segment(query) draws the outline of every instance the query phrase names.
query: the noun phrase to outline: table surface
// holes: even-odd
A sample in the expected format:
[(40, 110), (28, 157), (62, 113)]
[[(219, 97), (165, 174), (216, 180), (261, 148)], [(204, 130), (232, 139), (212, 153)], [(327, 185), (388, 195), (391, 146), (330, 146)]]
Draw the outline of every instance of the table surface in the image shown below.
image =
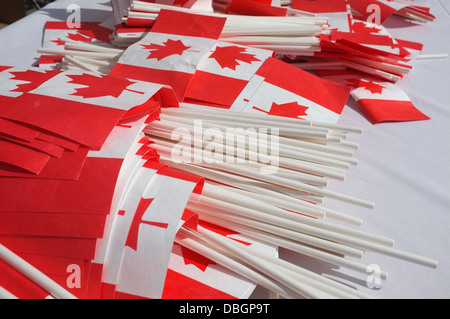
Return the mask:
[[(338, 123), (361, 127), (364, 133), (350, 136), (351, 140), (360, 144), (354, 154), (360, 162), (348, 170), (344, 181), (331, 180), (328, 189), (373, 201), (375, 209), (367, 209), (328, 199), (323, 205), (363, 219), (363, 225), (358, 229), (394, 239), (396, 248), (438, 260), (439, 264), (436, 270), (376, 253), (368, 252), (361, 258), (362, 263), (378, 265), (389, 274), (387, 280), (382, 282), (381, 288), (368, 288), (366, 278), (349, 270), (338, 268), (286, 250), (280, 249), (281, 257), (351, 286), (376, 298), (390, 299), (395, 298), (446, 299), (450, 296), (450, 105), (450, 59), (415, 60), (413, 71), (398, 82), (418, 108), (429, 116), (432, 120), (396, 123), (384, 123), (373, 125), (362, 115), (354, 102), (349, 101)], [(81, 21), (103, 21), (110, 16), (109, 0), (59, 0), (1, 30), (0, 31), (0, 65), (27, 66), (35, 64), (39, 55), (36, 49), (41, 46), (44, 23), (50, 20), (66, 20), (70, 14), (66, 9), (70, 4), (77, 3), (81, 6)], [(426, 25), (413, 25), (399, 18), (390, 18), (385, 25), (394, 37), (424, 43), (423, 54), (450, 53), (450, 1), (437, 0), (432, 2), (431, 12), (436, 15), (436, 20)], [(258, 287), (252, 297), (266, 297), (266, 291)]]

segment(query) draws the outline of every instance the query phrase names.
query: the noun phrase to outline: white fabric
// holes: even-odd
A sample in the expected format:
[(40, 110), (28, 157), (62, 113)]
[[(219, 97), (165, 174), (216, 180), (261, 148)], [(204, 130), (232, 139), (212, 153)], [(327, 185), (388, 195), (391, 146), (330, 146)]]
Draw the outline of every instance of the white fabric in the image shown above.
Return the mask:
[[(354, 103), (350, 103), (344, 110), (338, 123), (362, 127), (364, 131), (361, 135), (351, 135), (352, 140), (358, 142), (360, 146), (355, 155), (359, 160), (358, 165), (350, 168), (344, 181), (331, 181), (328, 189), (374, 201), (376, 207), (371, 210), (332, 200), (326, 200), (324, 205), (359, 217), (363, 220), (362, 230), (395, 239), (396, 248), (436, 259), (440, 262), (437, 269), (432, 269), (376, 253), (367, 253), (360, 262), (376, 264), (389, 273), (388, 279), (382, 282), (382, 289), (368, 289), (365, 276), (343, 269), (337, 269), (327, 264), (281, 249), (280, 256), (352, 286), (377, 298), (450, 298), (450, 141), (450, 89), (449, 85), (450, 59), (416, 60), (412, 72), (398, 82), (418, 108), (429, 116), (431, 120), (415, 122), (372, 124), (360, 113)], [(109, 0), (91, 1), (59, 0), (37, 12), (5, 28), (0, 31), (0, 65), (32, 65), (40, 55), (35, 51), (41, 45), (44, 22), (48, 20), (64, 20), (71, 14), (65, 11), (68, 5), (74, 3), (82, 4), (81, 21), (99, 21), (109, 17)], [(412, 25), (399, 18), (390, 18), (385, 25), (394, 36), (424, 43), (423, 54), (450, 53), (450, 42), (447, 37), (450, 26), (450, 2), (446, 0), (437, 0), (432, 2), (431, 12), (438, 18), (428, 25)], [(263, 289), (257, 289), (253, 296), (260, 297), (269, 296)]]

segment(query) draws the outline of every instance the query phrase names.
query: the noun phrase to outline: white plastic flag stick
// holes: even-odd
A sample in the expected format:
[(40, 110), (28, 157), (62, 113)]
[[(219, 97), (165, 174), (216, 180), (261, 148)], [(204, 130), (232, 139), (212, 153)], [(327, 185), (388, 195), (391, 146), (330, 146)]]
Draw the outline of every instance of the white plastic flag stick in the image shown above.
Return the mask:
[(318, 45), (320, 41), (317, 37), (285, 37), (263, 36), (241, 36), (239, 37), (228, 37), (226, 41), (230, 42), (245, 45), (268, 45), (272, 44), (287, 45)]
[(420, 60), (421, 59), (444, 59), (449, 57), (449, 55), (448, 53), (445, 53), (441, 54), (420, 54), (416, 57), (415, 58)]
[[(283, 117), (266, 115), (258, 116), (251, 116), (255, 113), (244, 113), (227, 109), (226, 113), (222, 111), (207, 110), (198, 108), (181, 107), (179, 108), (163, 108), (161, 113), (176, 116), (186, 116), (194, 118), (209, 119), (224, 119), (244, 124), (248, 126), (253, 125), (263, 125), (269, 127), (280, 127), (280, 126), (292, 128), (309, 128), (314, 129), (311, 122), (300, 119), (293, 121), (285, 121)], [(328, 132), (328, 129), (315, 129), (324, 132)]]
[(316, 289), (311, 287), (305, 283), (294, 280), (283, 271), (281, 271), (270, 265), (260, 258), (248, 253), (240, 248), (235, 246), (225, 237), (216, 234), (203, 228), (199, 227), (202, 237), (232, 254), (244, 262), (276, 281), (292, 290), (302, 297), (311, 299), (328, 298), (329, 296)]
[[(307, 246), (301, 243), (269, 233), (247, 227), (243, 225), (224, 220), (212, 215), (200, 214), (200, 219), (238, 232), (244, 235), (247, 235), (256, 239), (282, 247), (317, 259), (326, 262), (362, 273), (367, 275), (368, 265), (363, 264), (352, 260), (347, 259), (342, 256), (337, 255)], [(386, 280), (388, 274), (384, 271), (380, 271), (380, 279)]]
[(77, 299), (75, 296), (54, 281), (39, 270), (20, 257), (4, 246), (0, 243), (0, 260), (1, 260), (9, 265), (13, 268), (21, 273), (56, 298), (63, 299)]
[(361, 71), (369, 74), (374, 75), (389, 81), (396, 82), (401, 79), (401, 77), (397, 75), (371, 67), (357, 63), (349, 61), (344, 61), (344, 65), (349, 68)]
[[(269, 174), (261, 174), (261, 171), (252, 167), (248, 166), (243, 167), (239, 165), (235, 165), (227, 163), (204, 163), (203, 158), (197, 156), (193, 153), (194, 161), (202, 164), (202, 166), (217, 169), (228, 171), (241, 176), (247, 176), (251, 178), (291, 189), (303, 191), (317, 195), (326, 196), (368, 208), (374, 208), (374, 203), (369, 201), (333, 191), (312, 186), (301, 182), (289, 180), (289, 179), (271, 175)], [(169, 156), (171, 156), (171, 143), (160, 142), (153, 145), (153, 147), (159, 151), (164, 152)]]
[[(207, 152), (203, 152), (202, 148), (197, 145), (191, 146), (183, 144), (183, 147), (189, 149), (189, 153), (192, 154), (193, 163), (199, 163), (203, 166), (211, 167), (226, 166), (233, 172), (239, 171), (241, 175), (246, 174), (244, 170), (256, 170), (258, 171), (253, 173), (252, 177), (259, 176), (270, 175), (261, 172), (272, 172), (277, 169), (263, 163), (254, 163), (258, 165), (253, 165), (247, 162), (240, 165), (232, 165), (237, 163), (236, 158), (227, 154), (220, 154), (220, 161), (219, 161)], [(344, 179), (345, 174), (344, 170), (335, 168), (330, 166), (320, 165), (303, 161), (298, 161), (294, 159), (286, 158), (279, 158), (279, 165), (293, 170), (293, 174), (297, 171), (313, 174), (326, 177), (331, 177), (342, 180)], [(156, 143), (154, 147), (156, 148), (165, 147), (170, 155), (175, 151), (173, 147), (178, 144), (173, 141), (161, 139), (154, 136), (151, 137)], [(301, 186), (302, 191), (306, 187), (310, 193), (322, 195), (323, 190), (309, 185), (308, 186)], [(247, 150), (249, 158), (258, 158), (258, 153)], [(281, 178), (284, 182), (288, 179), (271, 174), (271, 180), (272, 179)], [(300, 185), (308, 185), (300, 181), (294, 188), (299, 189)], [(333, 196), (343, 197), (335, 194), (332, 192), (328, 192)], [(288, 184), (293, 185), (294, 181), (289, 180)], [(317, 192), (310, 192), (313, 188)], [(264, 177), (269, 179), (269, 176)], [(347, 195), (346, 197), (351, 200)]]
[[(243, 206), (233, 203), (223, 201), (216, 198), (200, 195), (197, 203), (200, 205), (206, 205), (212, 209), (216, 208), (230, 213), (261, 221), (284, 228), (308, 234), (313, 236), (317, 236), (350, 245), (359, 245), (364, 248), (371, 244), (377, 245), (389, 248), (392, 248), (384, 242), (380, 243), (383, 239), (373, 235), (360, 232), (353, 232), (337, 227), (340, 225), (328, 224), (324, 224), (322, 221), (307, 217), (304, 219), (310, 219), (310, 221), (286, 217), (272, 213), (262, 212), (253, 208)], [(305, 217), (297, 214), (293, 214), (298, 216)]]
[[(251, 148), (247, 148), (231, 146), (224, 141), (213, 142), (196, 138), (192, 138), (188, 135), (182, 135), (183, 139), (188, 139), (189, 143), (183, 141), (178, 142), (171, 139), (171, 132), (152, 129), (146, 129), (145, 133), (156, 141), (165, 146), (172, 148), (172, 156), (179, 156), (174, 153), (181, 147), (185, 152), (188, 148), (192, 152), (203, 152), (205, 149), (214, 145), (215, 149), (214, 160), (209, 158), (206, 153), (204, 160), (216, 161), (220, 158), (221, 161), (231, 163), (239, 163), (243, 162), (242, 165), (250, 165), (271, 173), (282, 176), (282, 171), (292, 175), (288, 177), (304, 182), (319, 186), (326, 186), (327, 183), (323, 176), (333, 177), (339, 179), (343, 179), (345, 175), (345, 169), (348, 168), (349, 164), (327, 159), (318, 158), (314, 156), (306, 154), (300, 154), (296, 157), (290, 156), (286, 157), (282, 151), (272, 155), (277, 156), (276, 162), (277, 167), (269, 170), (268, 164), (257, 160), (261, 158), (259, 153)], [(183, 162), (193, 162), (189, 157), (189, 160)], [(249, 159), (255, 160), (253, 165)], [(191, 143), (195, 144), (192, 147)]]
[(327, 289), (330, 292), (334, 292), (336, 295), (336, 297), (347, 298), (350, 296), (353, 296), (353, 298), (367, 298), (371, 299), (372, 297), (358, 291), (352, 288), (330, 279), (305, 269), (294, 264), (279, 258), (271, 258), (262, 254), (256, 250), (250, 250), (243, 245), (237, 242), (229, 241), (233, 244), (241, 247), (250, 253), (263, 259), (275, 266), (290, 272), (293, 277), (297, 277), (298, 274), (302, 280), (306, 279), (308, 283), (315, 287)]
[[(328, 130), (313, 128), (308, 126), (288, 127), (282, 127), (278, 126), (280, 127), (276, 127), (279, 131), (279, 136), (286, 136), (300, 138), (321, 138), (326, 139), (328, 135)], [(227, 128), (226, 124), (232, 127), (238, 127), (242, 126), (241, 122), (234, 122), (230, 120), (224, 119), (224, 124), (220, 125), (220, 121), (215, 120), (206, 118), (202, 120), (202, 125), (206, 128), (212, 127), (216, 128), (225, 129)], [(160, 117), (161, 120), (168, 120), (170, 121), (188, 124), (195, 124), (196, 118), (188, 117), (183, 117), (171, 115), (163, 112)], [(274, 124), (268, 128), (275, 127)], [(245, 125), (249, 125), (248, 123)]]
[[(398, 249), (382, 244), (334, 232), (309, 226), (311, 225), (301, 224), (297, 223), (294, 228), (292, 224), (290, 225), (284, 222), (282, 219), (271, 216), (264, 216), (267, 222), (279, 225), (288, 229), (299, 231), (331, 240), (347, 245), (351, 245), (355, 247), (380, 253), (389, 256), (411, 262), (432, 268), (436, 268), (438, 264), (436, 260)], [(200, 198), (200, 203), (214, 208), (215, 207), (226, 210), (231, 213), (240, 214), (251, 218), (258, 219), (257, 214), (250, 209), (245, 209), (241, 207), (233, 207), (233, 210), (228, 210), (234, 205), (218, 203), (209, 199)]]
[[(244, 179), (240, 176), (234, 175), (232, 176), (224, 172), (193, 165), (181, 164), (175, 164), (163, 156), (161, 158), (161, 162), (179, 170), (195, 174), (220, 183), (241, 189), (247, 190), (251, 195), (260, 196), (266, 201), (274, 205), (278, 204), (282, 208), (291, 210), (306, 215), (317, 218), (324, 218), (326, 213), (327, 209), (300, 199), (267, 189), (262, 187), (253, 186), (254, 181), (248, 179)], [(354, 224), (361, 224), (356, 221), (353, 221)], [(264, 195), (259, 195), (260, 192)]]
[[(265, 164), (261, 163), (243, 163), (240, 165), (249, 165), (253, 167), (260, 168), (261, 171), (266, 171), (270, 173), (291, 178), (295, 180), (317, 186), (327, 186), (328, 182), (324, 177), (314, 175), (300, 171), (286, 169), (282, 167), (271, 168)], [(151, 129), (146, 129), (145, 132), (148, 136), (164, 146), (170, 147), (173, 152), (175, 144), (181, 147), (185, 146), (182, 142), (170, 144), (170, 132)], [(228, 153), (235, 154), (239, 154), (240, 151), (244, 151), (249, 152), (248, 149), (243, 149), (221, 144), (215, 144), (215, 146), (219, 146), (219, 145), (225, 149), (220, 155), (221, 156)], [(170, 159), (177, 164), (190, 164), (194, 163), (190, 156), (185, 160), (181, 154), (181, 160), (178, 159), (178, 155), (171, 152), (168, 156), (168, 159)], [(208, 146), (208, 141), (193, 139), (193, 142), (198, 144), (200, 146)], [(256, 158), (257, 154), (255, 152), (251, 152), (246, 156), (253, 156)], [(197, 150), (188, 148), (194, 152)], [(236, 160), (242, 160), (242, 158), (236, 158)], [(222, 158), (225, 162), (227, 160)]]
[[(363, 133), (361, 128), (344, 125), (336, 124), (324, 123), (316, 121), (310, 121), (277, 116), (259, 113), (245, 113), (245, 119), (256, 119), (272, 121), (278, 125), (282, 125), (282, 123), (296, 126), (299, 125), (306, 125), (322, 127), (331, 129), (357, 133)], [(239, 111), (235, 111), (228, 109), (224, 109), (208, 106), (191, 103), (181, 102), (180, 105), (180, 109), (188, 109), (195, 110), (203, 112), (199, 114), (212, 113), (217, 115), (226, 116), (234, 115), (237, 117), (242, 117), (243, 113)]]
[[(203, 237), (228, 250), (243, 260), (246, 261), (259, 270), (284, 284), (293, 290), (307, 297), (343, 298), (344, 293), (340, 290), (333, 287), (317, 281), (303, 272), (300, 268), (292, 264), (293, 268), (288, 267), (277, 258), (272, 256), (263, 256), (253, 249), (201, 227), (198, 228)], [(297, 276), (292, 276), (294, 272)]]
[[(320, 218), (330, 218), (358, 226), (362, 225), (362, 219), (325, 207), (313, 204), (311, 199), (304, 198), (302, 199), (295, 196), (297, 194), (288, 193), (288, 194), (276, 191), (270, 188), (265, 183), (258, 186), (250, 180), (240, 179), (237, 178), (241, 176), (234, 176), (234, 179), (217, 177), (217, 174), (225, 174), (222, 172), (214, 171), (216, 177), (219, 182), (248, 192), (248, 196), (254, 197), (262, 201), (265, 201), (279, 207), (313, 217)], [(196, 167), (197, 168), (207, 170), (206, 168)], [(199, 175), (204, 174), (201, 171)]]
[(355, 258), (361, 258), (363, 254), (363, 250), (338, 243), (322, 238), (280, 227), (260, 221), (233, 214), (217, 209), (213, 209), (194, 202), (188, 202), (187, 208), (200, 215), (200, 219), (208, 217), (205, 216), (211, 216), (237, 224), (257, 229), (276, 236), (282, 237), (314, 247), (338, 254)]
[[(227, 123), (232, 122), (232, 127), (245, 128), (255, 128), (259, 125), (260, 128), (276, 128), (280, 126), (291, 127), (291, 124), (283, 124), (271, 123), (272, 119), (263, 120), (259, 119), (236, 118), (235, 116), (219, 116), (216, 114), (205, 114), (201, 115), (202, 111), (195, 111), (179, 109), (167, 110), (163, 110), (163, 112), (176, 117), (184, 116), (198, 119), (207, 119), (210, 121), (220, 123)], [(333, 150), (324, 150), (324, 147), (317, 149), (296, 144), (295, 147), (287, 145), (290, 145), (286, 142), (292, 139), (279, 136), (280, 151), (289, 154), (288, 157), (298, 158), (306, 154), (328, 158), (336, 161), (340, 167), (342, 165), (348, 166), (342, 163), (345, 162), (353, 164), (358, 163), (357, 159), (353, 158), (351, 153), (344, 153), (349, 155), (334, 154)], [(171, 132), (178, 128), (172, 121), (160, 121), (149, 124), (147, 129), (156, 128), (163, 130)], [(319, 124), (312, 126), (307, 126), (307, 130), (314, 130), (324, 132), (330, 132), (329, 128), (325, 130), (319, 128)], [(300, 127), (303, 128), (309, 124), (303, 124), (303, 120), (299, 120), (296, 128)]]
[(215, 184), (206, 181), (204, 187), (202, 194), (214, 198), (254, 209), (264, 213), (271, 214), (298, 222), (344, 234), (355, 237), (389, 246), (393, 246), (393, 240), (385, 237), (361, 231), (357, 229), (350, 228), (337, 224), (329, 223), (329, 222), (304, 216), (299, 214), (294, 214), (286, 210), (274, 207), (275, 206), (260, 201), (256, 201), (247, 195), (248, 192), (222, 185), (217, 183)]
[(64, 55), (89, 57), (90, 58), (96, 59), (111, 60), (117, 60), (120, 56), (120, 54), (112, 53), (97, 52), (93, 52), (74, 50), (57, 49), (49, 48), (38, 48), (37, 51), (38, 53), (49, 54)]
[(125, 51), (124, 50), (115, 48), (105, 47), (101, 45), (94, 44), (78, 41), (71, 41), (65, 43), (64, 48), (68, 50), (80, 50), (93, 52), (106, 53), (117, 54), (121, 54)]
[(83, 70), (92, 72), (99, 73), (97, 69), (91, 67), (79, 60), (70, 56), (66, 55), (63, 59), (62, 62), (65, 63), (70, 63), (77, 67), (78, 67)]
[(258, 272), (234, 259), (227, 256), (225, 251), (221, 251), (211, 245), (207, 245), (203, 239), (197, 234), (183, 227), (181, 227), (175, 239), (175, 242), (201, 255), (210, 259), (220, 265), (234, 272), (275, 293), (288, 298), (295, 298), (302, 297), (270, 279)]

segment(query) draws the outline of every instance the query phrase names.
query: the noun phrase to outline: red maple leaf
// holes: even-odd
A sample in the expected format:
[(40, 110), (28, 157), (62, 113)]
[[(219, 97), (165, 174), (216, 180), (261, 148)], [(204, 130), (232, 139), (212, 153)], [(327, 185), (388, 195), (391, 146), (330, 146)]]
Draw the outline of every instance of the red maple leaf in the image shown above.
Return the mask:
[(163, 228), (167, 229), (168, 225), (167, 223), (163, 223), (147, 221), (143, 221), (143, 216), (154, 199), (154, 198), (145, 199), (147, 198), (141, 198), (132, 221), (127, 238), (125, 245), (136, 251), (137, 249), (137, 244), (139, 233), (139, 228), (141, 224), (145, 224)]
[(57, 74), (60, 71), (52, 70), (45, 71), (43, 72), (29, 69), (25, 71), (15, 71), (10, 73), (14, 75), (14, 80), (25, 81), (30, 82), (28, 83), (17, 84), (18, 87), (12, 91), (25, 93), (30, 91), (38, 87), (45, 82)]
[(251, 64), (254, 61), (261, 61), (255, 57), (255, 55), (246, 52), (246, 48), (235, 46), (227, 46), (225, 47), (216, 47), (215, 51), (208, 57), (216, 60), (222, 68), (229, 68), (235, 70), (237, 65), (241, 64), (237, 61), (240, 61)]
[(380, 31), (381, 30), (374, 26), (373, 27), (369, 27), (368, 25), (363, 22), (355, 22), (352, 24), (352, 28), (353, 32), (358, 33), (379, 33)]
[(193, 251), (183, 246), (180, 246), (182, 252), (183, 258), (185, 265), (192, 264), (199, 269), (204, 272), (209, 265), (215, 264), (215, 262), (214, 262), (208, 258)]
[(148, 45), (140, 45), (145, 49), (151, 50), (150, 54), (147, 59), (156, 58), (158, 61), (172, 55), (182, 55), (184, 51), (192, 47), (185, 46), (181, 40), (175, 40), (169, 39), (161, 45), (152, 43)]
[[(78, 33), (74, 34), (75, 33), (69, 33), (66, 35), (66, 39), (67, 38), (74, 41), (89, 42), (90, 42), (94, 39), (91, 37), (85, 36)], [(62, 38), (58, 38), (55, 40), (50, 41), (53, 42), (57, 44), (58, 45), (62, 45), (66, 44), (60, 39)]]
[(76, 93), (71, 94), (73, 95), (80, 96), (84, 98), (89, 98), (107, 96), (112, 96), (117, 99), (129, 85), (135, 83), (125, 78), (112, 76), (98, 76), (85, 73), (81, 75), (66, 75), (73, 81), (68, 81), (71, 83), (85, 85), (88, 87), (79, 88), (75, 89)]
[(377, 93), (381, 94), (383, 89), (385, 88), (385, 87), (379, 84), (375, 83), (371, 81), (356, 79), (350, 79), (346, 81), (346, 85), (351, 87), (354, 88), (362, 88), (369, 91), (373, 94)]
[(302, 116), (306, 116), (307, 115), (306, 110), (309, 108), (306, 106), (300, 105), (296, 102), (292, 102), (288, 103), (280, 104), (273, 102), (270, 111), (266, 111), (261, 109), (254, 106), (253, 109), (264, 112), (265, 113), (271, 115), (286, 117), (293, 118), (298, 118)]

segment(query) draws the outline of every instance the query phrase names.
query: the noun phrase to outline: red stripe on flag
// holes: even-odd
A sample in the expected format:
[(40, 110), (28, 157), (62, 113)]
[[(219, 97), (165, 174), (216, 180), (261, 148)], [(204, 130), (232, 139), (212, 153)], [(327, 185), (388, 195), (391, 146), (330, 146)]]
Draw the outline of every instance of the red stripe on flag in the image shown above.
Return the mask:
[(182, 101), (191, 79), (193, 74), (176, 71), (168, 70), (161, 70), (118, 63), (117, 63), (110, 74), (118, 76), (126, 76), (133, 79), (137, 80), (144, 81), (166, 85), (168, 85), (172, 87), (179, 101)]
[(159, 13), (157, 18), (152, 28), (152, 32), (190, 36), (218, 39), (225, 24), (226, 18), (213, 17), (199, 14), (194, 14), (162, 9)]
[[(215, 74), (198, 70), (197, 70), (192, 79), (189, 87), (186, 93), (186, 97), (195, 100), (199, 100), (227, 106), (231, 106), (238, 96), (240, 92), (244, 89), (248, 82), (249, 81), (222, 76)], [(208, 89), (206, 90), (203, 83), (207, 84)]]
[(430, 119), (429, 117), (417, 109), (411, 101), (397, 101), (389, 100), (367, 99), (360, 99), (357, 103), (361, 108), (372, 124), (389, 121), (402, 121), (425, 120)]
[(314, 13), (339, 12), (346, 12), (347, 10), (346, 4), (346, 0), (332, 0), (334, 1), (326, 0), (317, 0), (313, 1), (309, 0), (292, 0), (292, 8), (294, 9), (301, 10)]
[(190, 278), (170, 269), (168, 269), (164, 288), (162, 296), (162, 299), (170, 299), (174, 298), (179, 299), (194, 299), (199, 298), (222, 299), (235, 299), (237, 298), (224, 292), (214, 288), (195, 280)]
[(345, 88), (338, 84), (318, 77), (289, 64), (274, 58), (268, 58), (257, 73), (265, 78), (265, 82), (275, 85), (303, 97), (320, 105), (336, 113), (340, 114), (347, 101), (349, 94), (349, 89)]

